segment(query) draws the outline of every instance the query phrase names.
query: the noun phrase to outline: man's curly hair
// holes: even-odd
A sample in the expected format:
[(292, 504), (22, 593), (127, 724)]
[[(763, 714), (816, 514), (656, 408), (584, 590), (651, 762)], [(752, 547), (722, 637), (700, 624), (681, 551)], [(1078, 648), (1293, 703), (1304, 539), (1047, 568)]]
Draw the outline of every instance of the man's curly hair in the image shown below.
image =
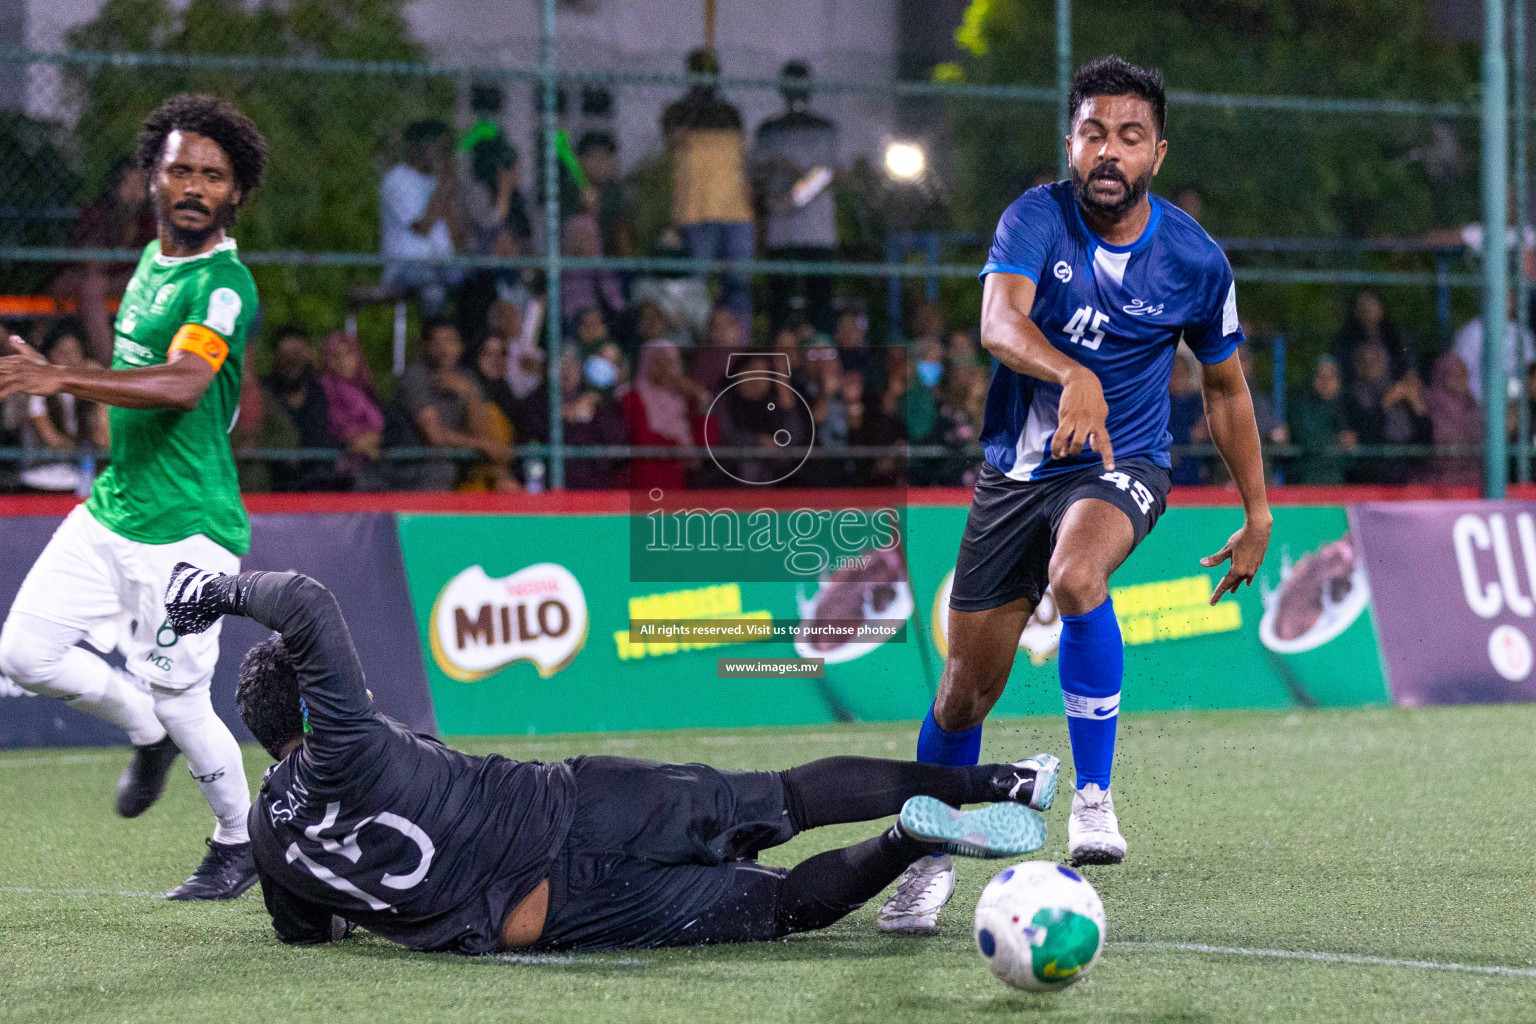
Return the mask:
[(280, 635), (274, 633), (250, 649), (239, 666), (235, 696), (236, 705), (241, 719), (256, 739), (274, 759), (281, 759), (283, 746), (304, 734), (304, 721), (296, 670)]
[(172, 131), (189, 131), (208, 137), (218, 144), (229, 158), (242, 203), (262, 182), (267, 162), (267, 143), (254, 122), (230, 102), (214, 95), (182, 93), (168, 98), (143, 121), (138, 138), (137, 161), (144, 170), (153, 174), (161, 158), (165, 140)]

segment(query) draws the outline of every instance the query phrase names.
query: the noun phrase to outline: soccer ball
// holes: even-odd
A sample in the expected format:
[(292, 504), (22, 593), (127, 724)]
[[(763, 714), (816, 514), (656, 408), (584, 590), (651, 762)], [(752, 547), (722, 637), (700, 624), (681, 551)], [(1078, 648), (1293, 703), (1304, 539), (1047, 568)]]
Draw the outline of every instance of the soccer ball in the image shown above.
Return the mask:
[(1039, 992), (1057, 992), (1080, 980), (1093, 968), (1103, 948), (1106, 923), (1101, 899), (1088, 881), (1068, 867), (1045, 861), (1030, 861), (1013, 866), (996, 875), (984, 889), (975, 911), (974, 932), (978, 947), (991, 972), (1009, 986)]

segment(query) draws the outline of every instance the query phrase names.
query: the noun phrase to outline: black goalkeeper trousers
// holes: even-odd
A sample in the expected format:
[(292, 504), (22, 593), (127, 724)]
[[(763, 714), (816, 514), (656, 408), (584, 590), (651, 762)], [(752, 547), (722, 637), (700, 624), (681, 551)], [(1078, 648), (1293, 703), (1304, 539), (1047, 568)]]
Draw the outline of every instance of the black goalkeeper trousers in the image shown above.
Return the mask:
[(569, 837), (551, 872), (550, 907), (536, 949), (577, 951), (759, 941), (828, 926), (879, 893), (913, 861), (933, 848), (892, 829), (862, 843), (816, 855), (789, 870), (757, 865), (756, 855), (806, 829), (834, 823), (872, 820), (895, 814), (911, 795), (931, 795), (953, 805), (997, 799), (993, 780), (1008, 767), (1000, 765), (957, 767), (858, 757), (830, 757), (781, 772), (726, 771), (699, 764), (680, 765), (611, 757), (581, 757), (569, 761), (577, 781), (577, 808)]

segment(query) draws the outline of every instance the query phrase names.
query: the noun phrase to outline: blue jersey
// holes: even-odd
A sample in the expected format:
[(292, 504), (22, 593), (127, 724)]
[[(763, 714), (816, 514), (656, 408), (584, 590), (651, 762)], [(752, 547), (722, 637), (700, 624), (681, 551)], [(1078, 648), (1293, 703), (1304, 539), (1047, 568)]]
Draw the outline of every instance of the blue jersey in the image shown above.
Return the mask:
[[(1127, 246), (1105, 244), (1084, 222), (1069, 182), (1059, 182), (1030, 189), (1003, 211), (982, 276), (996, 272), (1022, 274), (1038, 285), (1029, 317), (1053, 345), (1093, 371), (1101, 383), (1108, 408), (1106, 427), (1117, 459), (1140, 457), (1170, 468), (1169, 385), (1176, 348), (1181, 338), (1204, 364), (1228, 359), (1244, 337), (1237, 314), (1234, 278), (1224, 253), (1196, 221), (1171, 204), (1152, 195), (1150, 219), (1140, 237)], [(1056, 460), (1049, 455), (1062, 387), (995, 365), (987, 399), (981, 441), (987, 462), (1015, 480), (1035, 480), (1101, 463), (1100, 456), (1090, 451)]]

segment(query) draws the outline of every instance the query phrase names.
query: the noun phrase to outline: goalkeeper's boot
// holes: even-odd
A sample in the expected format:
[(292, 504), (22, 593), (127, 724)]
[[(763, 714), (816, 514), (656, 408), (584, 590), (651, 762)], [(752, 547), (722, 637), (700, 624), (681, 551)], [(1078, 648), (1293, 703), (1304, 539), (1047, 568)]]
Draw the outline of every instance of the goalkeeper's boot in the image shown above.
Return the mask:
[(132, 818), (141, 814), (154, 804), (163, 792), (171, 766), (180, 751), (168, 734), (158, 742), (134, 747), (132, 759), (117, 781), (115, 806), (118, 814), (125, 818)]
[(1015, 762), (993, 779), (993, 785), (998, 794), (997, 799), (1012, 801), (1042, 812), (1050, 809), (1056, 793), (1060, 759), (1047, 753), (1040, 753), (1026, 759)]
[(226, 844), (207, 839), (208, 851), (198, 867), (188, 879), (165, 895), (167, 899), (181, 901), (234, 899), (249, 889), (258, 881), (251, 843)]
[(940, 912), (952, 896), (955, 886), (955, 869), (949, 853), (940, 853), (923, 857), (909, 866), (899, 880), (895, 891), (880, 910), (877, 920), (878, 927), (883, 931), (900, 934), (931, 935), (937, 932)]
[(1044, 846), (1047, 836), (1046, 822), (1039, 813), (1018, 803), (992, 803), (970, 811), (954, 808), (931, 796), (914, 796), (904, 803), (899, 819), (901, 830), (914, 839), (939, 845), (944, 852), (960, 856), (991, 859), (1015, 856), (1037, 850)]
[(1104, 864), (1116, 864), (1123, 861), (1127, 847), (1126, 841), (1119, 831), (1113, 800), (1109, 789), (1102, 789), (1095, 784), (1090, 784), (1075, 792), (1069, 823), (1068, 852), (1073, 865)]

